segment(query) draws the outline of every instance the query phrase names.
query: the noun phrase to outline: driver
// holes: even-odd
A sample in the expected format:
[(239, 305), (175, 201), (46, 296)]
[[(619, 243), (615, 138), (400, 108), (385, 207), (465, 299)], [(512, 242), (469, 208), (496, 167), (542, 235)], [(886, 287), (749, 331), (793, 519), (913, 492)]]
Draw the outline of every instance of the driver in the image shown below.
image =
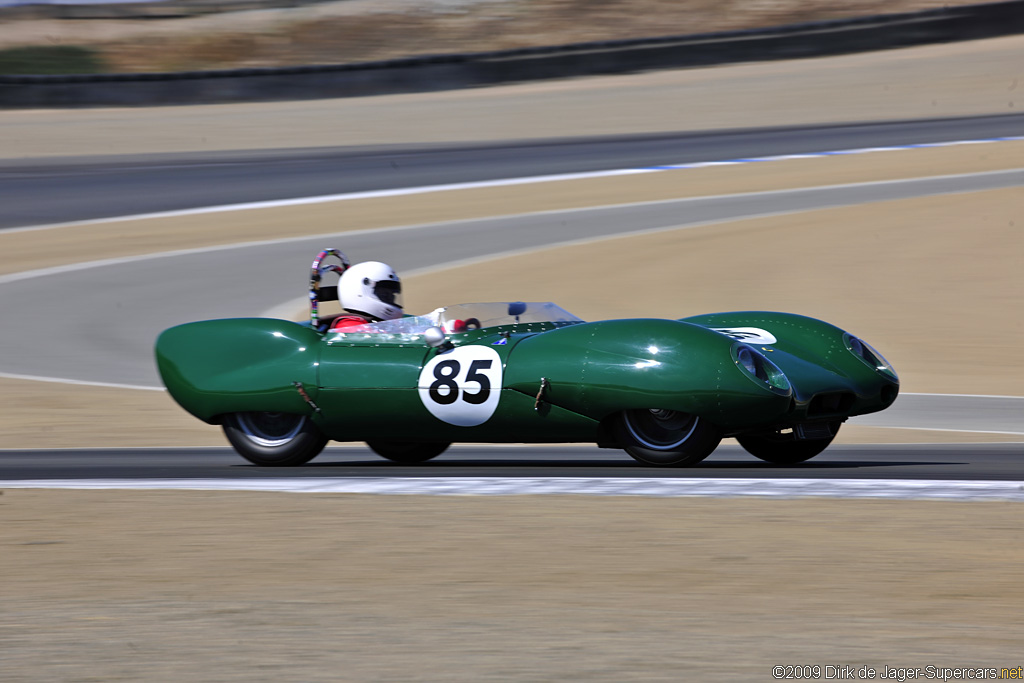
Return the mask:
[(341, 305), (348, 315), (341, 316), (332, 323), (331, 330), (386, 320), (401, 318), (403, 314), (400, 279), (394, 269), (382, 262), (370, 261), (354, 265), (345, 270), (340, 278), (338, 286), (338, 297)]

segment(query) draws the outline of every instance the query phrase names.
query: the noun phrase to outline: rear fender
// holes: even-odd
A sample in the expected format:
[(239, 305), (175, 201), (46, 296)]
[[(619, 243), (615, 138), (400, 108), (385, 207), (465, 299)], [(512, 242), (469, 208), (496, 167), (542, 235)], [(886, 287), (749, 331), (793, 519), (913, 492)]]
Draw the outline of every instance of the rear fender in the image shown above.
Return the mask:
[(310, 414), (314, 411), (295, 384), (300, 382), (307, 397), (315, 401), (321, 336), (309, 327), (283, 320), (255, 318), (195, 322), (170, 328), (158, 337), (155, 350), (158, 369), (171, 397), (188, 412), (209, 423), (218, 423), (221, 415), (232, 412), (259, 411)]

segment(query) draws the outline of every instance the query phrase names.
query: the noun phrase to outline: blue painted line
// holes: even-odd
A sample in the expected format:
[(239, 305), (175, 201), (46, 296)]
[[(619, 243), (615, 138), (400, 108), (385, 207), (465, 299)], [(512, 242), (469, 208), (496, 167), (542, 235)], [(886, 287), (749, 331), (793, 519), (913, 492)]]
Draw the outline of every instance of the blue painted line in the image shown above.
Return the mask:
[(502, 179), (356, 192), (211, 206), (152, 213), (110, 217), (45, 225), (36, 225), (4, 229), (5, 234), (33, 230), (40, 230), (109, 222), (148, 219), (247, 210), (255, 210), (363, 199), (405, 196), (457, 190), (477, 189), (551, 182), (588, 179), (647, 173), (788, 160), (821, 158), (833, 156), (895, 151), (925, 147), (942, 147), (1024, 140), (1024, 135), (982, 139), (841, 150), (713, 161), (707, 161), (538, 176), (506, 178)]
[(981, 139), (908, 144), (904, 145), (822, 151), (818, 152), (800, 153), (750, 158), (738, 158), (722, 160), (648, 166), (637, 169), (645, 171), (659, 171), (693, 169), (719, 165), (735, 165), (801, 159), (808, 159), (860, 154), (930, 148), (937, 148), (1024, 140), (1024, 136), (1004, 136)]

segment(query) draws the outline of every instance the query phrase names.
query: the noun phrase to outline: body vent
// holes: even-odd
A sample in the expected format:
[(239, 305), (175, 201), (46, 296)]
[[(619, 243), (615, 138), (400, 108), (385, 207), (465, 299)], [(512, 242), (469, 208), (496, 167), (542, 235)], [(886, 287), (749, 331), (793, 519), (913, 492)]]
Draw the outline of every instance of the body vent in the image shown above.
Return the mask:
[(807, 414), (810, 417), (843, 414), (850, 410), (855, 400), (855, 395), (850, 392), (833, 392), (814, 395), (808, 407)]

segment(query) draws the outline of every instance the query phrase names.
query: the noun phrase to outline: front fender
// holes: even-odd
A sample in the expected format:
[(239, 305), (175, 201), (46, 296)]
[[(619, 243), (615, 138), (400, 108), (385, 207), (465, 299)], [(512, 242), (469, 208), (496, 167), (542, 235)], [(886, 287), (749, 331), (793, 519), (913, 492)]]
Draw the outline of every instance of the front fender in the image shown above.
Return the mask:
[[(899, 381), (896, 376), (876, 371), (850, 352), (844, 341), (844, 330), (824, 321), (795, 314), (758, 311), (740, 311), (689, 317), (683, 321), (702, 326), (751, 344), (767, 355), (782, 369), (793, 385), (795, 404), (794, 420), (830, 415), (845, 417), (879, 411), (891, 405), (898, 395)], [(824, 399), (824, 406), (815, 406), (817, 401)], [(758, 332), (766, 334), (769, 338), (757, 337)]]
[(722, 427), (770, 423), (779, 419), (789, 408), (791, 397), (777, 394), (752, 382), (740, 372), (731, 356), (733, 340), (700, 326), (678, 321), (651, 319), (607, 321), (575, 325), (539, 334), (519, 342), (512, 351), (507, 371), (507, 385), (511, 388), (532, 395), (537, 392), (541, 376), (548, 380), (547, 401), (596, 420), (602, 420), (622, 410), (646, 408), (670, 409), (699, 415)]
[(312, 410), (293, 383), (301, 381), (308, 396), (315, 399), (321, 336), (309, 327), (283, 320), (248, 318), (205, 321), (185, 324), (168, 329), (158, 337), (155, 349), (156, 361), (160, 375), (172, 398), (191, 414), (211, 424), (219, 422), (219, 416), (230, 412), (259, 411), (311, 414)]

